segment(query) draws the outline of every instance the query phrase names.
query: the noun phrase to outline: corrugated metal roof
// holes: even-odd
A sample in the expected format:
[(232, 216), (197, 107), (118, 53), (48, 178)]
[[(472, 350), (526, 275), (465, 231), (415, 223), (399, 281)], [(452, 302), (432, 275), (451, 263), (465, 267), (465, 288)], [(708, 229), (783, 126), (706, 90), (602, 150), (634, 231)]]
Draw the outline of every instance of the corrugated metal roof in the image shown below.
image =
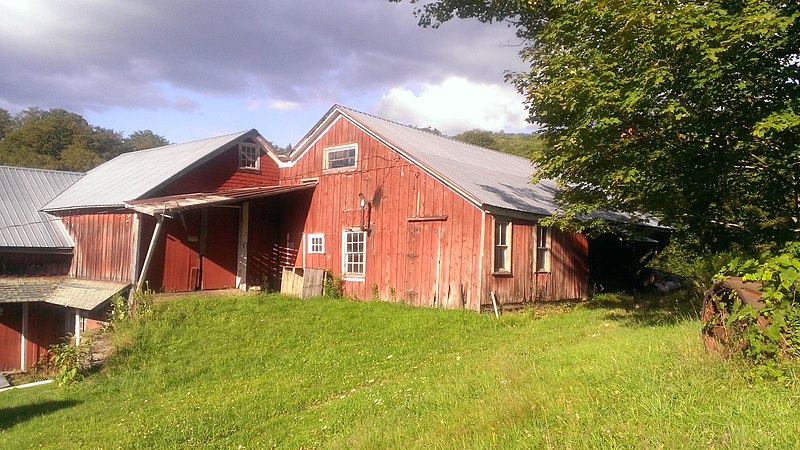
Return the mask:
[(44, 210), (53, 211), (99, 207), (124, 207), (123, 202), (143, 198), (191, 169), (216, 156), (234, 143), (246, 138), (260, 136), (255, 129), (221, 136), (123, 154), (91, 170), (80, 180), (44, 206)]
[[(326, 119), (330, 120), (340, 113), (451, 187), (479, 207), (486, 209), (496, 208), (544, 216), (552, 215), (560, 210), (555, 198), (559, 190), (556, 180), (544, 179), (533, 185), (531, 178), (537, 168), (528, 159), (461, 142), (344, 107), (336, 104), (316, 128), (321, 131)], [(620, 221), (631, 219), (629, 215), (604, 211), (599, 211), (591, 216)], [(309, 144), (314, 137), (311, 132), (300, 144)], [(658, 222), (652, 217), (647, 225), (658, 226)], [(304, 151), (298, 144), (298, 153)]]
[(61, 223), (55, 216), (39, 211), (43, 206), (81, 178), (84, 174), (78, 173), (4, 166), (0, 166), (0, 247), (43, 248), (71, 248), (74, 244)]
[(299, 185), (286, 185), (240, 188), (223, 190), (207, 193), (194, 193), (161, 197), (125, 202), (126, 207), (151, 216), (157, 213), (164, 213), (202, 207), (217, 204), (225, 204), (302, 190), (313, 189), (317, 183), (310, 183)]
[(42, 302), (90, 311), (101, 305), (116, 294), (125, 289), (130, 285), (119, 283), (58, 277), (11, 277), (7, 278), (0, 278), (0, 304), (7, 303)]

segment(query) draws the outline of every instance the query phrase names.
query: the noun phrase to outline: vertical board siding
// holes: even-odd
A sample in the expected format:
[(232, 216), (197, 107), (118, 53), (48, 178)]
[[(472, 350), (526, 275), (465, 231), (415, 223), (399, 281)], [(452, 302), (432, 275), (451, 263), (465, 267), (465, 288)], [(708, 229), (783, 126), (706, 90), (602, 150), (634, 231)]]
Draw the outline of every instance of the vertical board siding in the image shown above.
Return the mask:
[(201, 192), (210, 192), (218, 190), (245, 187), (278, 185), (279, 170), (275, 161), (263, 152), (259, 160), (260, 170), (247, 169), (241, 171), (238, 166), (239, 157), (238, 144), (234, 144), (219, 155), (172, 182), (153, 196), (159, 196)]
[(20, 370), (21, 348), (22, 320), (22, 303), (5, 303), (1, 305), (3, 312), (0, 316), (0, 371)]
[(68, 273), (74, 278), (128, 283), (132, 281), (131, 266), (133, 234), (133, 213), (127, 212), (112, 212), (108, 213), (90, 213), (65, 215), (61, 219), (75, 242), (72, 263)]
[(588, 241), (584, 235), (550, 229), (550, 266), (547, 272), (536, 272), (536, 249), (537, 223), (512, 218), (512, 269), (510, 275), (498, 275), (493, 273), (494, 237), (494, 220), (488, 216), (487, 221), (487, 241), (485, 250), (487, 255), (486, 270), (487, 281), (482, 309), (491, 308), (491, 293), (494, 292), (501, 305), (508, 306), (543, 300), (574, 299), (588, 297)]
[(0, 251), (0, 276), (53, 276), (68, 275), (72, 257), (71, 253), (54, 253), (10, 252)]
[(61, 342), (66, 333), (74, 331), (74, 311), (62, 306), (36, 302), (37, 303), (29, 303), (25, 369), (29, 368), (38, 362), (39, 358), (48, 354), (49, 346)]
[[(477, 284), (481, 211), (390, 149), (346, 120), (342, 119), (333, 125), (293, 167), (282, 170), (282, 184), (298, 184), (302, 178), (319, 177), (319, 183), (312, 195), (304, 223), (299, 223), (286, 232), (325, 235), (325, 254), (306, 254), (305, 266), (328, 269), (337, 274), (342, 273), (342, 233), (344, 229), (360, 227), (361, 221), (358, 193), (362, 193), (372, 204), (369, 220), (371, 230), (367, 238), (366, 273), (362, 281), (345, 281), (346, 294), (363, 299), (373, 298), (375, 292), (382, 299), (424, 306), (479, 307)], [(322, 170), (324, 147), (358, 143), (357, 170), (327, 173)], [(414, 220), (434, 217), (439, 220)]]

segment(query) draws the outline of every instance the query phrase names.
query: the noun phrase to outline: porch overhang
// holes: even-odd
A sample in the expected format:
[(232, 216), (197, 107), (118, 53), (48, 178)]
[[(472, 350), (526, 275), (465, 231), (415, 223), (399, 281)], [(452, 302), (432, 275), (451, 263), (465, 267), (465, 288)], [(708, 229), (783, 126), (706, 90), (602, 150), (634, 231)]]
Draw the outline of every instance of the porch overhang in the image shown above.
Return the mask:
[(317, 182), (298, 185), (286, 185), (251, 187), (222, 190), (206, 193), (192, 193), (150, 198), (146, 199), (126, 201), (125, 207), (150, 216), (161, 215), (179, 211), (201, 208), (209, 206), (231, 204), (259, 198), (274, 196), (299, 191), (310, 190), (316, 187)]
[(128, 288), (129, 284), (102, 281), (86, 280), (62, 277), (2, 277), (0, 281), (0, 304), (7, 303), (18, 303), (41, 302), (88, 311), (92, 311), (103, 304), (112, 297)]

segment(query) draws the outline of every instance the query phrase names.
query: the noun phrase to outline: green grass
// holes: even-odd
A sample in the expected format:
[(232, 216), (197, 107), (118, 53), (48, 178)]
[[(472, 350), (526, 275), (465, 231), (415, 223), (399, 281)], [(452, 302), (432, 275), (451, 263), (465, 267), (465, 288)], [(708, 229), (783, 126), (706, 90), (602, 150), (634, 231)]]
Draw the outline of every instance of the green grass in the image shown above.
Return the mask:
[(699, 324), (670, 298), (633, 308), (630, 298), (608, 296), (543, 317), (535, 310), (503, 315), (500, 320), (473, 312), (414, 308), (396, 304), (322, 299), (302, 300), (266, 295), (222, 298), (190, 297), (159, 305), (153, 320), (121, 333), (120, 341), (129, 343), (101, 372), (82, 382), (61, 389), (53, 385), (0, 393), (0, 448), (313, 448), (797, 448), (800, 444), (800, 395), (795, 384), (749, 384), (734, 365), (704, 355)]

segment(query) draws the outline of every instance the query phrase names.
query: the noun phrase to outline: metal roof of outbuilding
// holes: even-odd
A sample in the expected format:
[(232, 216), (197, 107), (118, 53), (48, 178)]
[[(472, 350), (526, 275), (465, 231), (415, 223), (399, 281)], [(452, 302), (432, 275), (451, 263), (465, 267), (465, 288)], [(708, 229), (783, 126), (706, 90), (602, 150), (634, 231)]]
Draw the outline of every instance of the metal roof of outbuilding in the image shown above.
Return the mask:
[(62, 277), (0, 277), (0, 303), (13, 303), (42, 302), (90, 311), (100, 306), (116, 294), (128, 288), (129, 284), (103, 281), (85, 280)]
[(0, 247), (51, 249), (71, 248), (74, 244), (58, 219), (51, 215), (40, 211), (43, 206), (82, 177), (82, 173), (68, 172), (16, 167), (0, 166)]
[(256, 129), (226, 135), (123, 154), (91, 170), (80, 180), (44, 206), (44, 211), (56, 211), (88, 208), (123, 207), (125, 201), (143, 198), (192, 169), (216, 156), (236, 142), (249, 138), (260, 137)]
[[(537, 216), (548, 216), (558, 213), (560, 209), (555, 199), (559, 189), (556, 180), (544, 179), (535, 184), (530, 181), (537, 168), (528, 159), (458, 141), (341, 106), (336, 104), (305, 138), (298, 143), (291, 157), (296, 160), (310, 147), (326, 128), (336, 120), (340, 114), (402, 155), (450, 187), (481, 209), (516, 211)], [(631, 220), (631, 215), (606, 211), (598, 211), (591, 217), (619, 221)], [(648, 216), (645, 225), (658, 227), (658, 221)]]

